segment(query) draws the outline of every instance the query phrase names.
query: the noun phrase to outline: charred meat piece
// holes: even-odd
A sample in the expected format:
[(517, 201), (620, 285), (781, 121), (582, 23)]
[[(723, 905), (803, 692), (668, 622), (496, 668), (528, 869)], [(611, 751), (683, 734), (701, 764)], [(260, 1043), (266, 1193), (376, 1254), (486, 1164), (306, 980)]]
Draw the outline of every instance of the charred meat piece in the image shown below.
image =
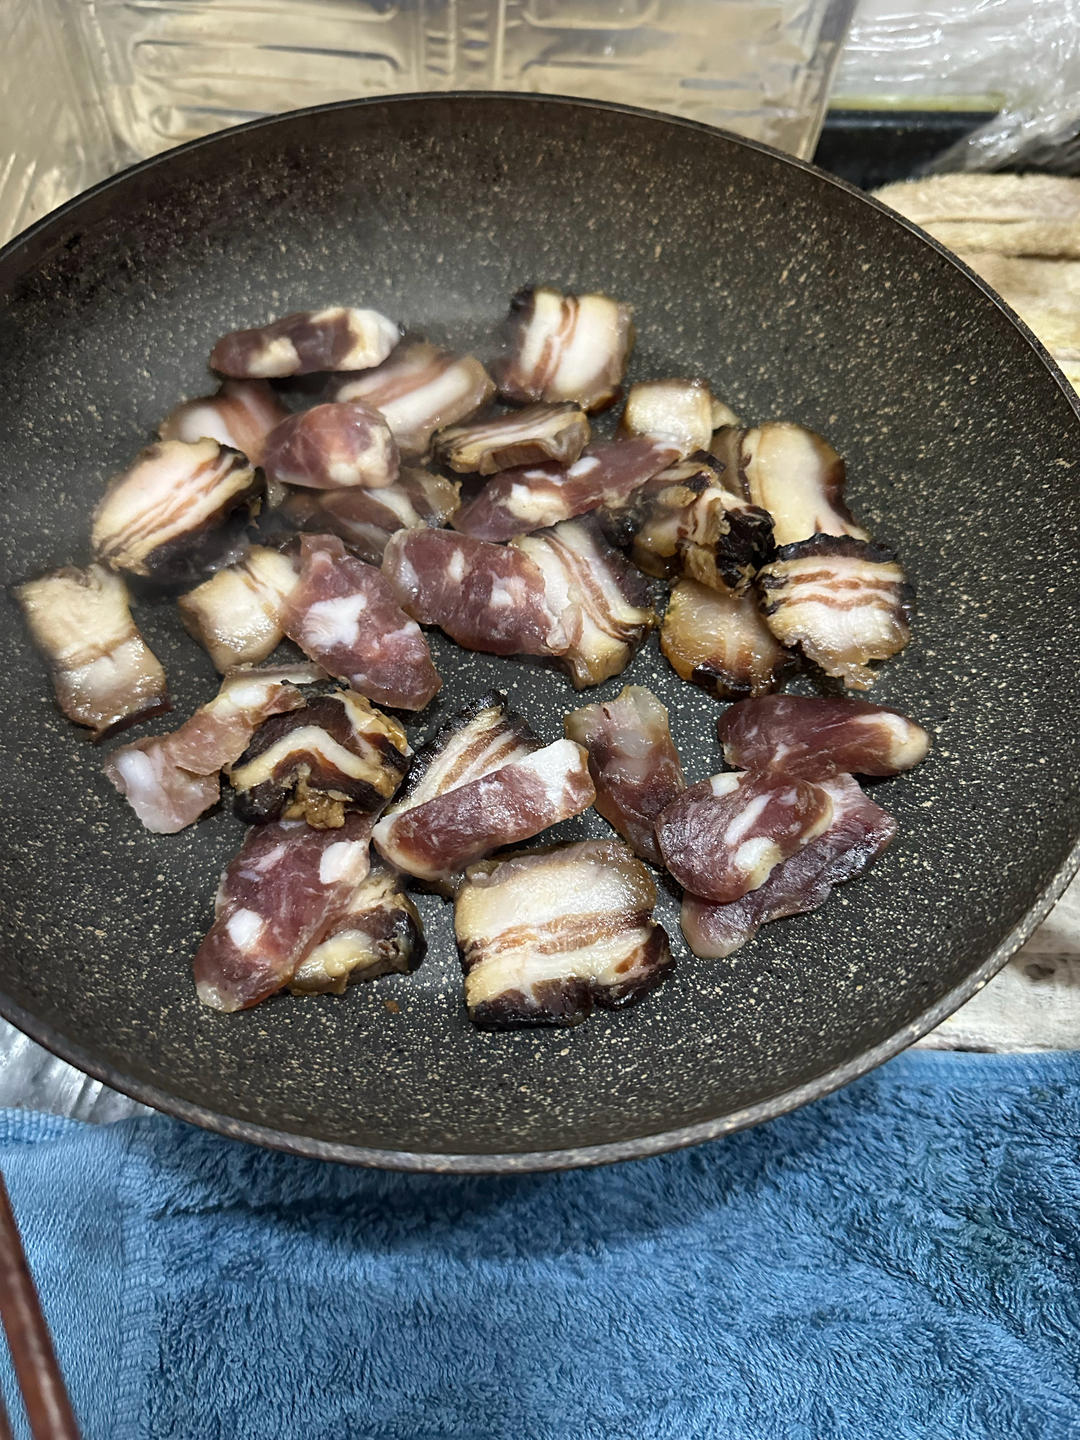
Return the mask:
[(380, 565), (389, 537), (398, 530), (443, 526), (460, 504), (460, 484), (417, 468), (400, 470), (398, 479), (394, 484), (377, 491), (355, 488), (346, 491), (293, 493), (285, 502), (281, 513), (296, 528), (314, 533), (333, 533), (346, 542), (359, 558), (375, 565)]
[(490, 479), (478, 495), (456, 513), (451, 522), (457, 530), (481, 539), (500, 541), (576, 517), (602, 505), (618, 505), (675, 459), (675, 451), (646, 438), (592, 444), (571, 466), (545, 465), (504, 471)]
[(481, 1028), (502, 1029), (533, 1025), (573, 1025), (588, 1017), (595, 1005), (610, 1010), (638, 1001), (665, 979), (673, 965), (667, 934), (652, 918), (657, 889), (646, 867), (618, 841), (592, 840), (512, 857), (472, 868), (456, 897), (455, 930), (465, 972), (465, 996), (470, 1018)]
[(834, 886), (864, 871), (892, 840), (896, 830), (895, 820), (865, 795), (850, 775), (837, 775), (819, 784), (832, 800), (832, 819), (823, 833), (773, 869), (763, 884), (732, 903), (717, 904), (686, 893), (682, 902), (681, 925), (689, 948), (701, 958), (720, 958), (731, 954), (754, 936), (763, 923), (819, 908), (826, 902)]
[(295, 561), (289, 554), (261, 546), (252, 546), (241, 561), (222, 569), (177, 601), (186, 630), (207, 650), (217, 669), (222, 673), (242, 665), (257, 664), (268, 657), (285, 636), (280, 623), (284, 605), (298, 579)]
[(65, 567), (23, 584), (15, 591), (33, 641), (47, 662), (58, 706), (68, 719), (92, 730), (94, 740), (171, 709), (164, 670), (137, 630), (131, 614), (127, 589), (122, 579), (96, 563), (86, 568)]
[(869, 662), (891, 658), (908, 644), (914, 605), (913, 593), (893, 552), (854, 538), (819, 535), (782, 548), (773, 561), (759, 572), (765, 622), (780, 644), (798, 649), (827, 675), (840, 679), (849, 688), (868, 689), (877, 677)]
[(549, 655), (565, 653), (571, 642), (560, 616), (548, 608), (546, 577), (524, 551), (441, 530), (409, 530), (396, 533), (386, 546), (382, 567), (403, 609), (420, 623), (437, 625), (463, 647), (503, 655)]
[(309, 696), (303, 707), (269, 718), (259, 726), (246, 750), (231, 767), (228, 775), (235, 794), (234, 808), (240, 819), (254, 824), (279, 819), (303, 819), (315, 828), (341, 828), (347, 810), (379, 811), (400, 786), (411, 753), (404, 730), (397, 721), (375, 709), (365, 698), (350, 691)]
[(844, 772), (886, 777), (917, 766), (927, 756), (931, 737), (922, 727), (896, 711), (860, 700), (789, 696), (771, 696), (735, 703), (718, 719), (718, 733), (727, 764), (741, 770), (780, 770), (787, 776), (819, 781)]
[(524, 289), (511, 300), (510, 323), (510, 353), (499, 373), (499, 396), (513, 403), (574, 401), (589, 412), (605, 409), (618, 397), (634, 339), (633, 308), (601, 294), (565, 295), (550, 287)]
[(574, 403), (557, 405), (532, 405), (520, 411), (445, 429), (436, 439), (436, 454), (441, 461), (457, 472), (489, 475), (507, 469), (552, 461), (566, 466), (578, 459), (590, 438), (590, 426), (585, 413)]
[(760, 695), (777, 688), (794, 662), (791, 653), (780, 645), (760, 614), (752, 591), (738, 596), (708, 587), (691, 580), (681, 580), (674, 586), (661, 628), (660, 649), (681, 678), (703, 687), (723, 700)]
[(657, 622), (645, 585), (621, 554), (605, 543), (599, 528), (586, 517), (515, 539), (511, 544), (530, 558), (545, 577), (548, 612), (560, 616), (570, 642), (559, 656), (576, 689), (598, 684), (625, 669)]
[(427, 454), (434, 432), (468, 418), (491, 400), (495, 385), (480, 362), (471, 355), (460, 356), (440, 350), (424, 341), (404, 345), (389, 361), (369, 373), (347, 379), (334, 396), (339, 401), (359, 401), (382, 414), (404, 458), (420, 458)]
[(398, 450), (384, 417), (359, 401), (321, 404), (288, 417), (267, 438), (262, 462), (268, 478), (276, 484), (331, 491), (355, 488), (378, 489), (394, 484), (399, 472)]
[(175, 731), (123, 745), (108, 755), (103, 766), (108, 779), (127, 800), (147, 829), (158, 834), (175, 833), (196, 821), (202, 813), (216, 803), (220, 794), (220, 770), (238, 760), (258, 726), (270, 716), (303, 706), (304, 698), (298, 686), (321, 677), (311, 666), (300, 665), (235, 672), (225, 677), (217, 696), (199, 709)]
[(392, 973), (408, 973), (420, 965), (426, 951), (426, 940), (418, 910), (401, 887), (400, 876), (378, 864), (355, 887), (346, 905), (299, 965), (287, 988), (295, 994), (320, 993), (343, 994), (348, 984)]
[(249, 829), (242, 848), (224, 870), (215, 902), (215, 919), (193, 959), (194, 979), (199, 1001), (210, 1008), (229, 1013), (255, 1005), (288, 984), (307, 955), (352, 904), (357, 886), (368, 874), (370, 817), (351, 813), (340, 830), (316, 830), (299, 821), (281, 821)]
[(595, 808), (631, 846), (637, 855), (657, 865), (663, 864), (655, 833), (655, 822), (662, 811), (686, 788), (683, 770), (671, 736), (667, 710), (651, 691), (641, 686), (626, 686), (614, 700), (587, 706), (566, 715), (564, 722), (566, 736), (587, 748), (589, 769), (597, 794)]
[(587, 809), (595, 797), (584, 750), (565, 738), (427, 801), (383, 818), (375, 827), (372, 836), (382, 857), (399, 869), (432, 884), (448, 884), (471, 863), (504, 846), (516, 844)]
[[(843, 500), (845, 469), (843, 460), (824, 438), (798, 425), (784, 422), (770, 422), (754, 429), (744, 430), (730, 437), (731, 453), (746, 498), (772, 515), (775, 543), (781, 546), (808, 539), (817, 533), (868, 540), (867, 532), (855, 524)], [(735, 476), (724, 478), (734, 487)]]
[(266, 437), (290, 414), (266, 380), (226, 380), (215, 395), (202, 397), (185, 402), (176, 407), (157, 428), (160, 440), (177, 440), (189, 443), (208, 438), (240, 452), (256, 465), (261, 463)]
[(666, 869), (689, 891), (701, 898), (724, 903), (732, 902), (761, 886), (777, 865), (826, 831), (832, 817), (832, 800), (824, 787), (778, 775), (726, 772), (703, 781), (683, 792), (661, 814), (656, 825), (656, 836)]
[(235, 558), (242, 545), (242, 525), (257, 508), (262, 492), (262, 479), (245, 456), (209, 438), (190, 443), (176, 440), (158, 442), (142, 451), (130, 469), (113, 479), (93, 514), (91, 538), (94, 554), (111, 568), (167, 582), (195, 579)]
[(379, 570), (350, 555), (337, 536), (305, 536), (301, 538), (300, 577), (286, 604), (281, 624), (289, 638), (326, 671), (374, 701), (395, 708), (419, 710), (428, 704), (442, 684), (419, 626), (402, 611), (387, 580)]
[(620, 437), (646, 436), (676, 449), (681, 458), (708, 449), (714, 431), (720, 426), (737, 423), (737, 418), (728, 407), (714, 398), (706, 382), (699, 379), (672, 379), (634, 384), (629, 390), (619, 428)]
[(461, 708), (433, 735), (418, 748), (401, 795), (386, 811), (391, 815), (416, 806), (526, 757), (541, 747), (541, 742), (523, 718), (508, 709), (504, 692), (492, 691)]
[(236, 378), (277, 378), (326, 371), (354, 371), (376, 366), (384, 361), (400, 340), (400, 328), (377, 311), (336, 306), (313, 312), (295, 312), (257, 328), (234, 331), (217, 341), (210, 358), (211, 369)]

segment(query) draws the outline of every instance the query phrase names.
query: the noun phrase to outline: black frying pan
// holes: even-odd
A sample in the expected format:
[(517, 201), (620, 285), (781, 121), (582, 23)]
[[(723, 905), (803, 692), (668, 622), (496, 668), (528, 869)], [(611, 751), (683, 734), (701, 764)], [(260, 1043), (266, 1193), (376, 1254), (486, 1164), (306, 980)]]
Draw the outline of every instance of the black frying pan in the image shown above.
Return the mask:
[[(499, 1170), (574, 1165), (652, 1153), (763, 1120), (834, 1088), (902, 1049), (974, 993), (1032, 931), (1075, 868), (1080, 763), (1077, 400), (1025, 329), (953, 259), (874, 202), (811, 168), (713, 130), (629, 110), (536, 98), (442, 96), (347, 104), (248, 126), (163, 156), (108, 182), (34, 227), (0, 255), (3, 505), (0, 559), (5, 583), (86, 554), (88, 514), (108, 475), (126, 463), (178, 397), (206, 391), (205, 355), (220, 332), (290, 310), (338, 302), (370, 304), (443, 341), (489, 353), (510, 293), (531, 280), (610, 291), (636, 305), (639, 333), (631, 378), (701, 374), (745, 418), (787, 417), (826, 432), (848, 460), (851, 503), (876, 536), (898, 546), (920, 595), (916, 640), (886, 671), (874, 694), (931, 727), (937, 749), (917, 773), (874, 787), (901, 827), (882, 863), (814, 915), (777, 923), (727, 962), (696, 962), (680, 945), (672, 897), (662, 907), (681, 959), (674, 979), (639, 1007), (566, 1031), (481, 1035), (464, 1016), (448, 905), (424, 901), (431, 955), (415, 976), (385, 978), (339, 997), (279, 998), (237, 1017), (200, 1010), (189, 979), (189, 957), (209, 919), (217, 874), (243, 833), (225, 812), (176, 837), (149, 836), (100, 774), (100, 755), (53, 711), (44, 672), (8, 601), (2, 642), (3, 907), (0, 1010), (38, 1041), (122, 1091), (200, 1124), (312, 1155), (409, 1168)], [(435, 643), (446, 684), (436, 714), (498, 682), (549, 740), (576, 698), (560, 674)], [(677, 680), (652, 644), (623, 678), (652, 685), (668, 705), (692, 779), (718, 769), (714, 700)], [(177, 722), (217, 686), (208, 658), (180, 631), (172, 604), (141, 604), (137, 617), (172, 679)], [(595, 815), (567, 833), (604, 833)]]

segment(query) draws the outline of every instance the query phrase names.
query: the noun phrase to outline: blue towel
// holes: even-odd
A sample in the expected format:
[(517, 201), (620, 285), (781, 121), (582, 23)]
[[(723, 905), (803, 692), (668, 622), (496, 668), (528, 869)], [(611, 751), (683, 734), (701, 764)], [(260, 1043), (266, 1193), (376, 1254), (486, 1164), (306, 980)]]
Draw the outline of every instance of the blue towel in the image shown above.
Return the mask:
[(305, 1161), (230, 1142), (155, 1116), (98, 1128), (22, 1112), (0, 1112), (0, 1157), (87, 1440), (655, 1440), (981, 1440), (1057, 1440), (1080, 1435), (1080, 1055), (1000, 1057), (927, 1053), (907, 1055), (842, 1092), (761, 1128), (694, 1150), (593, 1171), (500, 1179), (394, 1175)]

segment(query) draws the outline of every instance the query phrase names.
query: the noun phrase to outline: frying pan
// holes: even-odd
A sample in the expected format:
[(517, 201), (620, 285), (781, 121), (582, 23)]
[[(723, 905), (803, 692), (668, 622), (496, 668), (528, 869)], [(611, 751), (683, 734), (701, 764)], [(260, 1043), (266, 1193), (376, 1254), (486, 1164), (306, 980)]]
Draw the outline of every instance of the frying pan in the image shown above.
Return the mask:
[[(3, 898), (0, 1011), (34, 1038), (111, 1086), (192, 1122), (308, 1155), (413, 1169), (503, 1171), (579, 1165), (663, 1151), (769, 1118), (839, 1086), (913, 1042), (983, 985), (1042, 918), (1077, 864), (1080, 438), (1076, 399), (1030, 334), (959, 262), (873, 201), (808, 166), (714, 130), (629, 109), (537, 97), (423, 96), (325, 107), (237, 129), (139, 165), (47, 217), (0, 254), (3, 505), (0, 563), (5, 584), (86, 555), (88, 514), (107, 477), (127, 462), (178, 398), (207, 390), (206, 353), (220, 332), (291, 310), (341, 302), (374, 305), (434, 339), (488, 355), (510, 294), (529, 281), (608, 291), (635, 304), (639, 335), (630, 378), (701, 374), (745, 418), (786, 417), (825, 432), (848, 461), (850, 501), (876, 538), (898, 546), (920, 598), (915, 641), (884, 672), (874, 693), (934, 731), (934, 754), (917, 772), (873, 787), (900, 823), (897, 842), (870, 874), (842, 888), (821, 912), (775, 924), (726, 962), (695, 961), (678, 940), (676, 897), (664, 890), (659, 908), (679, 954), (676, 976), (635, 1010), (597, 1016), (576, 1030), (478, 1034), (464, 1015), (449, 905), (422, 900), (431, 953), (417, 973), (354, 986), (345, 997), (277, 998), (244, 1015), (218, 1016), (196, 1004), (189, 958), (209, 919), (217, 875), (243, 833), (224, 810), (177, 837), (149, 836), (102, 777), (98, 752), (59, 717), (9, 598), (0, 671)], [(496, 683), (549, 740), (578, 699), (562, 676), (542, 666), (473, 655), (434, 640), (445, 688), (431, 720)], [(674, 677), (652, 642), (623, 676), (585, 698), (613, 695), (625, 680), (651, 685), (666, 703), (692, 780), (720, 768), (713, 725), (720, 703)], [(217, 688), (210, 661), (180, 630), (171, 601), (141, 600), (136, 617), (170, 675), (176, 710), (152, 728), (168, 729)], [(595, 814), (566, 827), (569, 836), (607, 832)]]

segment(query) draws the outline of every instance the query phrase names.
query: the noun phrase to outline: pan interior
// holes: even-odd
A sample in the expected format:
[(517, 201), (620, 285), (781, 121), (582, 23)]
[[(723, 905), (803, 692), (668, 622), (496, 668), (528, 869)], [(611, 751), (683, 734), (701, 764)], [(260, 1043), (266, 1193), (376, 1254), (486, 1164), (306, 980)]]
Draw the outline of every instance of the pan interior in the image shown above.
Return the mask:
[[(1080, 767), (1077, 428), (1073, 404), (1010, 318), (947, 258), (861, 197), (796, 164), (723, 135), (636, 113), (533, 99), (439, 97), (340, 107), (248, 128), (163, 158), (71, 207), (0, 258), (4, 523), (0, 553), (4, 584), (87, 555), (88, 516), (107, 476), (127, 462), (178, 398), (207, 391), (206, 353), (219, 333), (295, 309), (343, 302), (375, 306), (429, 337), (490, 356), (509, 294), (531, 281), (611, 292), (635, 305), (639, 335), (630, 378), (701, 375), (746, 420), (787, 417), (826, 433), (848, 462), (850, 503), (876, 537), (897, 546), (920, 598), (915, 641), (884, 673), (872, 696), (912, 714), (935, 733), (934, 755), (914, 775), (874, 786), (874, 796), (898, 817), (899, 839), (870, 875), (845, 886), (820, 913), (776, 924), (727, 962), (697, 962), (680, 943), (673, 896), (660, 904), (680, 959), (675, 978), (637, 1008), (566, 1031), (478, 1034), (464, 1017), (449, 906), (423, 900), (431, 953), (417, 974), (356, 986), (344, 997), (280, 998), (233, 1018), (200, 1010), (190, 985), (189, 958), (209, 919), (217, 875), (243, 832), (224, 812), (174, 838), (147, 835), (101, 775), (99, 754), (59, 717), (9, 596), (1, 644), (3, 854), (0, 989), (39, 1035), (138, 1092), (148, 1087), (224, 1120), (268, 1126), (284, 1140), (437, 1155), (518, 1153), (631, 1141), (722, 1117), (816, 1081), (902, 1031), (985, 962), (1060, 871), (1075, 835)], [(579, 699), (564, 678), (538, 664), (497, 661), (434, 642), (445, 685), (432, 719), (497, 683), (547, 740), (559, 735), (564, 711), (632, 681), (652, 685), (667, 705), (692, 780), (719, 768), (713, 699), (677, 680), (651, 643), (625, 676)], [(180, 629), (171, 603), (139, 600), (136, 617), (170, 674), (176, 711), (150, 728), (168, 729), (215, 690), (210, 662)], [(565, 833), (607, 833), (592, 816)]]

